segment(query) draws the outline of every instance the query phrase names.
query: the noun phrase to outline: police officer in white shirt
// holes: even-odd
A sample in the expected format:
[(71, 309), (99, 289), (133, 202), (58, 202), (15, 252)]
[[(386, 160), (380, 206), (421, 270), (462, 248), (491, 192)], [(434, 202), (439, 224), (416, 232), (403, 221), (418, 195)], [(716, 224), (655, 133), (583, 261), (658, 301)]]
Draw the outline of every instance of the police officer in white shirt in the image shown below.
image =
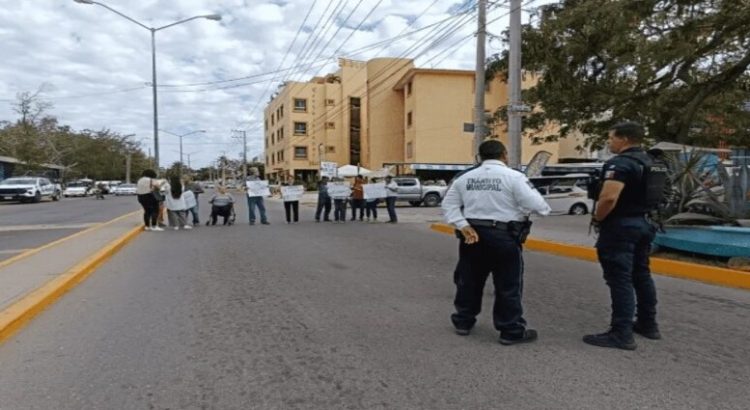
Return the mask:
[(468, 336), (481, 309), (483, 289), (488, 276), (492, 272), (495, 289), (495, 301), (493, 309), (493, 320), (495, 328), (500, 332), (499, 343), (507, 345), (534, 341), (537, 337), (537, 331), (526, 328), (526, 322), (523, 318), (522, 303), (523, 271), (522, 246), (530, 227), (528, 217), (531, 212), (547, 216), (551, 209), (540, 194), (523, 174), (506, 166), (507, 150), (499, 140), (490, 140), (482, 143), (479, 148), (479, 155), (482, 162), (454, 179), (442, 203), (445, 220), (457, 228), (457, 236), (462, 239), (459, 250), (459, 259), (454, 275), (457, 290), (454, 304), (457, 312), (451, 316), (457, 335)]

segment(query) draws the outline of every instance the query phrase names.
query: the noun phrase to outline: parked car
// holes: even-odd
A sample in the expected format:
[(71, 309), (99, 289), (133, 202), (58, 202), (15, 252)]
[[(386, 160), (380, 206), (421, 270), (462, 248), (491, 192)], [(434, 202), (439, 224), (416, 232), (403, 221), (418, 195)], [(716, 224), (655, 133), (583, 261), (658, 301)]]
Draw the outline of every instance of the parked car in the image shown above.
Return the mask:
[(432, 185), (425, 185), (416, 177), (409, 177), (403, 176), (392, 178), (398, 186), (398, 194), (397, 201), (407, 201), (413, 206), (419, 206), (423, 204), (428, 207), (434, 207), (439, 205), (447, 192), (448, 186)]
[(48, 179), (39, 177), (15, 177), (0, 181), (0, 200), (13, 200), (23, 202), (31, 202), (38, 203), (44, 198), (48, 198), (54, 201), (58, 201), (61, 194), (57, 186)]
[(535, 187), (543, 196), (552, 209), (551, 213), (556, 214), (584, 215), (593, 211), (593, 200), (589, 199), (585, 188), (589, 177), (587, 174), (572, 174), (563, 176), (556, 176), (534, 177), (529, 179)]
[(136, 185), (134, 184), (121, 184), (111, 188), (111, 193), (117, 196), (124, 195), (136, 195)]
[(63, 193), (63, 197), (85, 197), (91, 195), (93, 192), (92, 186), (90, 184), (83, 182), (73, 182), (68, 184)]

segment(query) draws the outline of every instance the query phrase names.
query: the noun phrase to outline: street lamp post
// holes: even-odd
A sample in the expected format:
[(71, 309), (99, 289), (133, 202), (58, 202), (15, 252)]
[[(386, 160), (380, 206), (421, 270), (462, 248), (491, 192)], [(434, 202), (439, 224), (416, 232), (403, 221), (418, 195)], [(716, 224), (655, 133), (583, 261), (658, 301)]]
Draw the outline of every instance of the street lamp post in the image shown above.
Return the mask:
[(112, 8), (105, 4), (91, 0), (74, 0), (76, 3), (101, 6), (151, 32), (152, 60), (152, 83), (153, 105), (153, 124), (154, 146), (154, 158), (156, 170), (158, 174), (160, 165), (158, 130), (158, 117), (156, 63), (156, 45), (155, 38), (156, 32), (162, 30), (197, 19), (203, 18), (216, 21), (222, 20), (220, 14), (201, 15), (178, 21), (174, 23), (159, 27), (149, 27), (134, 19)]
[(197, 130), (193, 131), (183, 134), (177, 134), (163, 129), (160, 131), (179, 137), (179, 143), (180, 161), (179, 174), (182, 178), (184, 164), (183, 163), (183, 137), (198, 133), (205, 133), (205, 130)]

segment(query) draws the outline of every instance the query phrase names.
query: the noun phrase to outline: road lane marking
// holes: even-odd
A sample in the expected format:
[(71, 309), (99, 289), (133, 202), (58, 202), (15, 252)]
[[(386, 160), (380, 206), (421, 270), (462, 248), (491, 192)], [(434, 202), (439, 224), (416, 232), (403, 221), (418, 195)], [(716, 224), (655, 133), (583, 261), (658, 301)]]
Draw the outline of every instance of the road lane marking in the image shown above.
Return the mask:
[(7, 308), (0, 312), (0, 344), (1, 344), (67, 292), (82, 282), (92, 273), (118, 251), (140, 234), (143, 230), (142, 225), (130, 230), (81, 262), (20, 299)]
[[(684, 279), (689, 279), (711, 284), (740, 289), (750, 289), (750, 273), (736, 270), (697, 264), (661, 258), (651, 257), (650, 264), (652, 273)], [(528, 238), (524, 246), (528, 249), (598, 263), (598, 256), (595, 248), (532, 238)], [(455, 229), (448, 225), (440, 223), (429, 226), (434, 231), (445, 234), (453, 235)]]
[(30, 250), (28, 249), (11, 249), (9, 250), (0, 250), (0, 255), (5, 254), (21, 253)]
[(98, 223), (93, 222), (91, 223), (69, 224), (48, 224), (26, 225), (12, 225), (8, 226), (0, 227), (0, 232), (34, 231), (43, 230), (51, 230), (74, 229), (83, 229), (91, 227), (97, 225)]
[(30, 249), (21, 254), (12, 257), (2, 261), (0, 261), (0, 269), (1, 269), (21, 260), (33, 255), (43, 250), (48, 249), (69, 240), (117, 222), (142, 212), (143, 211), (134, 211), (106, 222), (97, 224), (86, 229), (46, 244), (39, 247)]

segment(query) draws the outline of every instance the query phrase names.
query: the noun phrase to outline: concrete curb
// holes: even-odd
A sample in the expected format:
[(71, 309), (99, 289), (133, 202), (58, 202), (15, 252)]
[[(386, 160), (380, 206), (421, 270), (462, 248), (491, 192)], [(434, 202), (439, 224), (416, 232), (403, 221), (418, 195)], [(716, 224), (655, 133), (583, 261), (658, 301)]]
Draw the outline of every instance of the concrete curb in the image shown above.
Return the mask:
[(143, 231), (143, 227), (139, 226), (111, 242), (91, 256), (17, 301), (0, 313), (0, 343), (4, 342), (31, 320), (67, 292), (86, 279), (92, 272)]
[[(684, 279), (694, 280), (716, 285), (740, 289), (750, 289), (750, 273), (729, 269), (702, 265), (660, 258), (651, 258), (651, 269), (654, 273)], [(525, 245), (527, 249), (594, 262), (598, 262), (596, 249), (588, 247), (561, 243), (533, 238), (529, 238)], [(431, 224), (431, 230), (445, 234), (453, 235), (454, 228), (445, 224)]]
[(0, 269), (33, 255), (41, 251), (57, 245), (64, 242), (101, 228), (105, 226), (110, 225), (126, 218), (142, 212), (139, 210), (121, 216), (105, 222), (97, 224), (68, 236), (59, 239), (36, 248), (30, 249), (20, 254), (7, 259), (0, 262)]

